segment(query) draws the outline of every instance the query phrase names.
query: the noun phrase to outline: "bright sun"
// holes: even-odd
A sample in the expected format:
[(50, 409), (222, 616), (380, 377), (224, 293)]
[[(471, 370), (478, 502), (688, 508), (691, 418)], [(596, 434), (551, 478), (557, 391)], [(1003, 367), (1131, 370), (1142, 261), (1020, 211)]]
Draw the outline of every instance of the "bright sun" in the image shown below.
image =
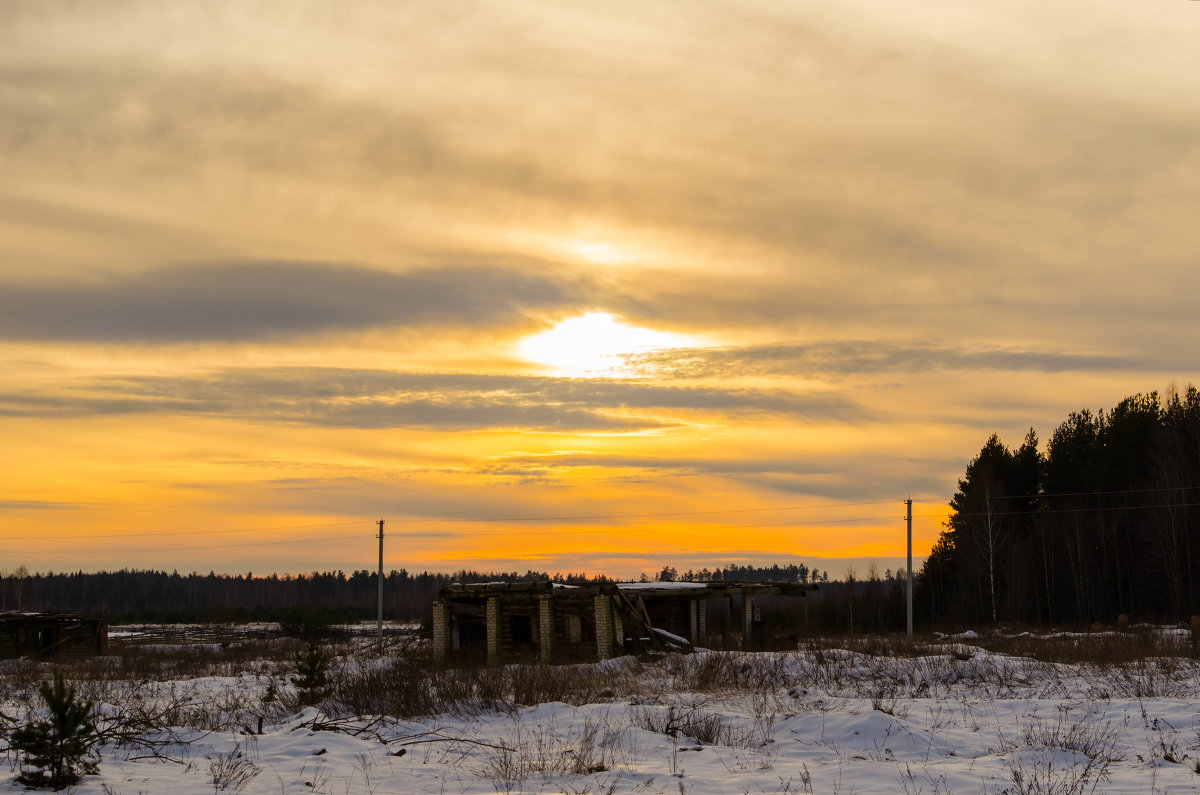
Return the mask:
[(518, 349), (523, 358), (552, 366), (566, 373), (577, 375), (608, 373), (619, 370), (623, 363), (622, 356), (656, 349), (693, 346), (696, 342), (681, 335), (624, 325), (608, 313), (592, 313), (578, 317), (564, 320), (552, 329), (527, 338), (520, 343)]

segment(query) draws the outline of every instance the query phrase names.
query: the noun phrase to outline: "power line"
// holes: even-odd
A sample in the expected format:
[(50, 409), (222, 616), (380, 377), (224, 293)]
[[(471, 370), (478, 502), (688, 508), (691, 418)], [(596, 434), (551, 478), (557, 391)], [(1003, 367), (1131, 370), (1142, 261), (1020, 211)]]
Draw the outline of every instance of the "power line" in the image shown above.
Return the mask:
[[(1075, 508), (1051, 509), (1036, 509), (1021, 511), (1000, 511), (969, 513), (956, 513), (955, 516), (965, 517), (1008, 516), (1080, 513), (1088, 513), (1108, 511), (1121, 511), (1151, 509), (1193, 507), (1200, 506), (1200, 502), (1193, 502), (1189, 503), (1171, 503), (1154, 505), (1099, 506)], [(927, 518), (934, 518), (942, 516), (942, 514), (928, 514), (923, 516)]]
[[(1103, 491), (1051, 493), (1041, 493), (1029, 495), (1017, 495), (995, 496), (989, 498), (994, 501), (1003, 500), (1036, 499), (1051, 498), (1101, 496), (1187, 491), (1200, 489), (1200, 485), (1193, 485), (1189, 486), (1163, 487), (1158, 488)], [(934, 500), (914, 500), (914, 503), (931, 504), (949, 504), (948, 501)]]
[(825, 504), (763, 508), (735, 509), (654, 513), (606, 514), (592, 515), (517, 517), (436, 518), (410, 518), (390, 520), (396, 522), (481, 523), (559, 521), (629, 518), (656, 518), (676, 516), (691, 516), (817, 509), (889, 504), (903, 500), (878, 500), (874, 501), (831, 503)]
[[(441, 524), (471, 523), (490, 524), (535, 522), (682, 517), (825, 509), (898, 503), (904, 500), (877, 500), (773, 507), (669, 512), (515, 517), (428, 517), (395, 519), (390, 521), (411, 524), (418, 523)], [(221, 535), (333, 527), (344, 527), (368, 524), (365, 520), (343, 522), (228, 529), (212, 529), (170, 532), (111, 533), (78, 535), (5, 535), (4, 540), (83, 540), (101, 538), (123, 538)], [(1072, 497), (1091, 497), (1200, 490), (1200, 485), (1174, 487), (1026, 495), (996, 496), (991, 500), (1042, 499)], [(893, 520), (897, 517), (863, 517), (850, 519), (753, 524), (727, 524), (719, 527), (743, 528), (814, 525)], [(643, 532), (642, 527), (629, 530), (610, 529), (593, 531), (571, 530), (532, 532), (523, 531), (485, 533), (489, 536), (516, 535), (572, 535)], [(1071, 513), (1099, 510), (1090, 508), (992, 512), (992, 515), (1024, 515), (1034, 513)], [(1198, 503), (1179, 503), (1151, 506), (1109, 506), (1105, 510), (1145, 508), (1193, 507)], [(286, 539), (229, 546), (269, 544), (306, 543), (311, 539)], [(173, 549), (200, 549), (200, 547), (125, 547), (129, 551), (149, 551)], [(940, 500), (912, 500), (921, 504), (950, 504)], [(919, 514), (913, 518), (940, 518), (946, 514)], [(8, 550), (15, 553), (27, 553), (27, 550)], [(963, 514), (958, 516), (978, 516), (986, 514)]]
[(25, 535), (3, 536), (7, 540), (29, 540), (52, 539), (60, 540), (102, 538), (163, 537), (197, 535), (209, 535), (260, 532), (266, 532), (280, 530), (305, 529), (359, 525), (368, 523), (360, 519), (359, 521), (334, 523), (230, 529), (222, 530), (205, 530), (183, 531), (169, 533), (153, 532), (96, 534), (80, 535)]
[[(534, 531), (507, 531), (478, 534), (457, 533), (453, 534), (436, 534), (440, 537), (457, 538), (471, 537), (484, 538), (519, 535), (524, 536), (533, 535), (550, 536), (606, 535), (645, 533), (644, 527), (623, 529)], [(749, 524), (714, 524), (713, 529), (738, 529), (768, 527), (792, 527), (798, 529), (811, 526), (894, 520), (893, 516), (859, 517), (796, 523), (792, 522)], [(83, 552), (162, 552), (204, 550), (211, 550), (211, 547), (190, 546), (182, 547), (140, 547), (119, 547), (76, 549), (68, 550), (72, 554)], [(345, 540), (366, 537), (358, 535), (341, 535), (304, 539), (285, 539), (270, 541), (234, 543), (225, 547), (237, 547), (307, 543), (334, 540)], [(18, 549), (9, 551), (15, 554), (46, 554), (49, 550)], [(87, 536), (72, 536), (76, 539), (85, 539)]]
[[(734, 529), (768, 527), (793, 527), (800, 529), (809, 526), (875, 521), (890, 521), (896, 518), (892, 516), (882, 517), (860, 517), (802, 522), (788, 522), (749, 524), (719, 524), (709, 525), (714, 529)], [(520, 535), (602, 535), (644, 533), (646, 528), (627, 528), (625, 529), (579, 530), (527, 531), (508, 531), (471, 534), (471, 537), (486, 537)], [(439, 535), (457, 538), (469, 535), (462, 533), (453, 535), (443, 534)], [(691, 532), (693, 527), (680, 528)], [(668, 531), (664, 527), (663, 532)]]
[[(391, 521), (409, 524), (503, 523), (685, 517), (811, 510), (887, 504), (903, 501), (895, 500), (876, 500), (774, 507), (645, 513), (570, 515), (559, 516), (408, 518)], [(181, 531), (169, 533), (151, 532), (74, 535), (6, 535), (4, 540), (87, 540), (101, 538), (119, 538), (203, 536), (364, 525), (366, 520), (343, 522), (227, 529)], [(1095, 497), (1151, 493), (1180, 492), (1200, 489), (1200, 485), (1174, 487), (991, 497), (992, 500), (1039, 499), (1074, 497)], [(741, 524), (716, 524), (712, 528), (743, 529), (766, 527), (793, 527), (800, 529), (809, 526), (897, 520), (895, 516), (870, 516), (827, 520)], [(1198, 507), (1200, 503), (1182, 503), (1135, 506), (1115, 506), (990, 512), (992, 516), (1011, 516), (1036, 514), (1085, 513), (1101, 510), (1123, 510)], [(617, 529), (609, 528), (600, 530), (499, 531), (477, 534), (485, 538), (521, 535), (555, 536), (624, 534), (645, 532), (644, 528)], [(358, 536), (329, 536), (315, 539), (286, 539), (228, 544), (233, 547), (292, 544), (344, 539)], [(129, 547), (92, 549), (87, 551), (189, 551), (209, 548), (193, 547)], [(7, 550), (15, 554), (37, 554), (48, 550)], [(914, 518), (943, 518), (946, 514), (914, 514)], [(914, 500), (916, 504), (950, 504), (935, 500)], [(986, 512), (954, 514), (963, 517), (987, 516)], [(445, 533), (440, 535), (457, 538), (465, 534)]]
[[(472, 523), (487, 523), (494, 524), (507, 523), (639, 518), (662, 518), (680, 516), (697, 516), (807, 510), (889, 504), (896, 500), (877, 500), (872, 501), (814, 504), (800, 506), (649, 513), (606, 514), (586, 515), (520, 517), (438, 517), (405, 518), (390, 520), (395, 523), (435, 523), (439, 524)], [(68, 540), (102, 538), (168, 537), (179, 536), (234, 534), (299, 529), (351, 526), (373, 523), (362, 520), (347, 522), (231, 529), (179, 531), (170, 533), (152, 532), (61, 535), (15, 535), (5, 536), (5, 540)], [(729, 525), (733, 527), (753, 527), (774, 525)], [(810, 522), (810, 524), (821, 524), (825, 522)]]
[[(191, 551), (198, 550), (213, 551), (212, 547), (195, 546), (185, 547), (122, 547), (61, 550), (75, 555), (81, 552), (148, 552)], [(343, 535), (318, 538), (277, 540), (273, 541), (245, 542), (224, 545), (222, 548), (310, 543), (334, 540), (345, 540), (353, 538), (368, 537), (374, 538), (374, 536), (350, 536)], [(44, 554), (53, 550), (37, 549), (17, 549), (5, 551), (20, 554)], [(78, 536), (74, 538), (84, 538)]]

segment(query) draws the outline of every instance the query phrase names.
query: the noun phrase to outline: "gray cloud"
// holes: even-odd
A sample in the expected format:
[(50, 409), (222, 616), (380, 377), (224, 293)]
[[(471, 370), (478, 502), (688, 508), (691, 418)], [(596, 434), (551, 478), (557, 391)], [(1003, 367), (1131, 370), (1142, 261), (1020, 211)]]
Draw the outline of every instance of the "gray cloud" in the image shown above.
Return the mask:
[[(366, 477), (299, 477), (273, 480), (239, 488), (256, 501), (263, 501), (278, 510), (304, 510), (316, 515), (353, 517), (367, 515), (395, 517), (393, 526), (404, 535), (421, 531), (431, 520), (463, 520), (465, 528), (478, 527), (478, 523), (513, 522), (547, 516), (548, 508), (542, 500), (546, 491), (496, 479), (458, 481), (451, 484), (431, 482), (421, 477), (425, 473), (406, 470), (391, 477)], [(586, 514), (598, 515), (614, 513), (608, 499), (577, 495), (570, 500), (570, 508), (557, 513), (576, 516)], [(547, 527), (574, 524), (570, 522), (555, 522)]]
[(1048, 350), (984, 347), (957, 348), (945, 346), (847, 340), (802, 344), (775, 344), (741, 347), (673, 350), (628, 355), (625, 363), (636, 371), (688, 378), (743, 375), (834, 376), (943, 370), (1059, 373), (1063, 372), (1156, 371), (1163, 369), (1165, 363), (1154, 356), (1107, 355)]
[(189, 377), (132, 377), (97, 379), (68, 392), (51, 394), (17, 393), (0, 394), (0, 414), (11, 416), (79, 416), (139, 413), (194, 413), (329, 426), (362, 428), (429, 427), (446, 429), (499, 427), (556, 430), (625, 430), (656, 427), (674, 422), (672, 412), (770, 413), (810, 419), (854, 420), (866, 418), (861, 407), (841, 396), (796, 394), (780, 390), (748, 390), (695, 386), (668, 386), (635, 381), (457, 374), (428, 374), (328, 368), (277, 368), (265, 371), (242, 369)]
[(83, 507), (85, 503), (37, 500), (0, 500), (0, 511), (11, 510), (68, 510)]
[[(1083, 265), (1088, 248), (1072, 245), (1086, 225), (1123, 216), (1145, 225), (1135, 202), (1178, 186), (1172, 170), (1200, 158), (1192, 115), (1131, 110), (1119, 103), (1016, 83), (1011, 76), (965, 53), (898, 42), (854, 40), (812, 18), (759, 18), (728, 9), (701, 23), (695, 34), (735, 32), (754, 51), (738, 53), (736, 64), (676, 64), (687, 87), (708, 89), (657, 94), (659, 61), (612, 64), (611, 53), (543, 38), (532, 53), (494, 51), (495, 30), (479, 29), (466, 62), (445, 64), (463, 70), (476, 58), (504, 75), (495, 103), (475, 111), (497, 146), (475, 146), (456, 133), (461, 115), (399, 95), (366, 100), (256, 71), (230, 72), (218, 60), (189, 70), (96, 56), (83, 63), (13, 63), (0, 67), (0, 146), (42, 173), (86, 167), (153, 187), (164, 169), (191, 172), (201, 163), (269, 176), (302, 174), (328, 183), (378, 188), (418, 201), (433, 199), (461, 206), (495, 201), (498, 193), (530, 203), (564, 202), (586, 213), (617, 214), (661, 224), (770, 243), (793, 255), (827, 255), (845, 269), (870, 272), (899, 289), (914, 275), (1001, 269), (1035, 276), (1049, 263)], [(565, 129), (539, 128), (503, 111), (546, 97), (593, 110), (566, 118)], [(811, 102), (832, 110), (825, 123), (795, 109)], [(674, 112), (649, 129), (644, 118), (669, 100)], [(853, 97), (876, 99), (866, 127)], [(1179, 251), (1178, 238), (1159, 235), (1154, 243)], [(970, 290), (970, 279), (946, 282), (946, 289)], [(952, 210), (959, 223), (953, 229), (939, 220)], [(754, 112), (729, 114), (729, 103)], [(631, 113), (595, 112), (615, 105)], [(610, 84), (614, 67), (626, 80)], [(994, 272), (980, 286), (1004, 279)], [(1171, 211), (1171, 228), (1184, 217)]]
[(185, 264), (100, 281), (46, 284), (10, 283), (0, 287), (0, 336), (12, 340), (63, 340), (152, 344), (158, 342), (255, 340), (351, 329), (415, 326), (498, 326), (534, 311), (581, 304), (581, 282), (547, 272), (536, 274), (471, 265), (443, 267), (396, 273), (356, 266), (309, 263), (236, 262)]
[[(421, 103), (405, 92), (345, 92), (295, 79), (290, 70), (231, 69), (222, 58), (221, 28), (199, 14), (194, 21), (206, 56), (188, 67), (123, 57), (119, 46), (49, 63), (26, 39), (11, 41), (20, 56), (0, 65), (0, 162), (31, 183), (87, 183), (163, 201), (177, 225), (219, 205), (271, 219), (310, 218), (311, 205), (323, 200), (388, 208), (386, 229), (368, 224), (369, 237), (400, 238), (407, 249), (453, 245), (418, 219), (446, 218), (476, 226), (470, 244), (486, 251), (496, 228), (562, 230), (564, 218), (598, 218), (603, 226), (651, 228), (717, 252), (731, 278), (679, 277), (686, 255), (632, 289), (602, 298), (633, 316), (685, 326), (794, 327), (798, 322), (880, 329), (904, 323), (929, 340), (947, 336), (1097, 340), (1109, 346), (1165, 336), (1179, 350), (1189, 350), (1198, 335), (1187, 308), (1194, 275), (1180, 284), (1169, 264), (1193, 261), (1196, 194), (1187, 179), (1200, 161), (1194, 109), (1148, 106), (1023, 82), (966, 48), (882, 39), (789, 9), (692, 11), (676, 20), (684, 44), (666, 58), (612, 58), (611, 47), (515, 25), (502, 8), (483, 5), (471, 20), (407, 17), (400, 33), (451, 23), (465, 35), (462, 58), (439, 62), (448, 79), (486, 65), (498, 89), (488, 102)], [(108, 221), (50, 204), (27, 210), (23, 225), (101, 234)], [(46, 33), (70, 41), (79, 9), (46, 13)], [(180, 207), (163, 182), (195, 187), (211, 204)], [(699, 64), (682, 60), (717, 30), (726, 44)], [(385, 48), (359, 65), (390, 77), (399, 71)], [(118, 14), (93, 9), (95, 28), (120, 28)], [(412, 57), (446, 58), (415, 34)], [(348, 259), (372, 260), (351, 241), (338, 241)], [(1165, 308), (1180, 320), (1167, 335), (1158, 321)], [(1135, 268), (1147, 274), (1134, 284), (1120, 277)], [(533, 39), (522, 49), (499, 31)], [(538, 114), (540, 103), (576, 114)], [(264, 23), (260, 9), (246, 12), (252, 24)], [(270, 250), (288, 249), (290, 241), (269, 240)], [(123, 247), (145, 236), (121, 233)]]
[(488, 474), (500, 474), (519, 479), (553, 482), (554, 476), (574, 467), (602, 468), (612, 470), (616, 479), (626, 479), (622, 472), (651, 471), (651, 475), (637, 478), (649, 482), (667, 476), (691, 475), (714, 476), (738, 480), (757, 487), (794, 494), (842, 500), (890, 499), (905, 493), (942, 494), (965, 463), (957, 458), (937, 457), (874, 458), (870, 456), (849, 457), (843, 454), (822, 453), (819, 457), (798, 450), (796, 455), (786, 458), (738, 458), (733, 456), (705, 458), (603, 455), (512, 456), (482, 470)]
[(254, 174), (269, 180), (288, 179), (383, 192), (393, 199), (424, 203), (432, 199), (468, 207), (499, 194), (528, 193), (547, 200), (583, 200), (592, 192), (584, 180), (554, 167), (554, 163), (531, 152), (522, 157), (482, 151), (446, 134), (445, 120), (420, 107), (397, 107), (379, 99), (350, 99), (295, 80), (256, 72), (234, 73), (215, 63), (199, 69), (151, 68), (127, 60), (107, 59), (86, 64), (0, 64), (0, 159), (23, 171), (73, 177), (76, 168), (87, 166), (91, 177), (119, 177), (138, 187), (158, 190), (163, 171), (170, 169), (180, 178), (192, 180), (202, 166)]

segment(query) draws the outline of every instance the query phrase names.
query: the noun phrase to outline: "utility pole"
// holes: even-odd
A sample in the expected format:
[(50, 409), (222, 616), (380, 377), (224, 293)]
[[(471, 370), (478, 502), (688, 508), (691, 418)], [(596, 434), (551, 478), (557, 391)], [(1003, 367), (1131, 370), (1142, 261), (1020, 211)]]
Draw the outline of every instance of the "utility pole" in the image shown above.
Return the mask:
[(377, 521), (379, 529), (378, 584), (378, 598), (377, 631), (380, 650), (382, 651), (383, 645), (383, 630), (382, 626), (383, 616), (383, 550), (384, 528), (384, 518)]
[[(903, 502), (908, 509), (908, 640), (912, 640), (912, 496)], [(382, 521), (379, 527), (383, 526)], [(379, 531), (381, 535), (384, 531)]]

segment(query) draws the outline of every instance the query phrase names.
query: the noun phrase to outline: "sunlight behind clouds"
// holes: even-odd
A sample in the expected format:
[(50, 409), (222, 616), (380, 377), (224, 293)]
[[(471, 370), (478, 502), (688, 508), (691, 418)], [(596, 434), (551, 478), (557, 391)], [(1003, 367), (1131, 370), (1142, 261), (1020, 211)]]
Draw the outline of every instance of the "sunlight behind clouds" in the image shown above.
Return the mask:
[(602, 242), (583, 240), (568, 241), (567, 247), (568, 252), (587, 263), (600, 264), (613, 264), (622, 262), (628, 258), (626, 253), (616, 246)]
[(624, 356), (681, 347), (699, 347), (698, 340), (682, 335), (626, 325), (607, 313), (596, 312), (562, 321), (552, 329), (522, 340), (518, 346), (518, 353), (523, 358), (555, 368), (559, 374), (576, 376), (624, 374)]
[[(549, 569), (633, 576), (666, 563), (713, 567), (742, 555), (862, 554), (864, 545), (897, 541), (895, 502), (905, 496), (942, 504), (988, 434), (1019, 443), (1032, 425), (1045, 440), (1068, 412), (1196, 379), (1200, 104), (1179, 99), (1200, 95), (1200, 1), (1140, 6), (1119, 0), (877, 3), (873, 0), (715, 0), (419, 3), (250, 0), (75, 2), (0, 3), (0, 391), (0, 567), (175, 566), (236, 571), (375, 566), (374, 519), (436, 521), (621, 514), (642, 517), (613, 537), (556, 520), (538, 540), (496, 533), (490, 566), (550, 554)], [(155, 549), (133, 537), (128, 548), (67, 546), (8, 547), (7, 534), (155, 532), (166, 515), (189, 532), (364, 520), (362, 543), (270, 548)], [(786, 538), (660, 521), (658, 513), (891, 500), (875, 528), (796, 524)], [(483, 567), (478, 555), (431, 535), (425, 546), (394, 550), (396, 565)], [(944, 515), (916, 529), (919, 554), (934, 544)], [(665, 559), (629, 557), (631, 541)]]

